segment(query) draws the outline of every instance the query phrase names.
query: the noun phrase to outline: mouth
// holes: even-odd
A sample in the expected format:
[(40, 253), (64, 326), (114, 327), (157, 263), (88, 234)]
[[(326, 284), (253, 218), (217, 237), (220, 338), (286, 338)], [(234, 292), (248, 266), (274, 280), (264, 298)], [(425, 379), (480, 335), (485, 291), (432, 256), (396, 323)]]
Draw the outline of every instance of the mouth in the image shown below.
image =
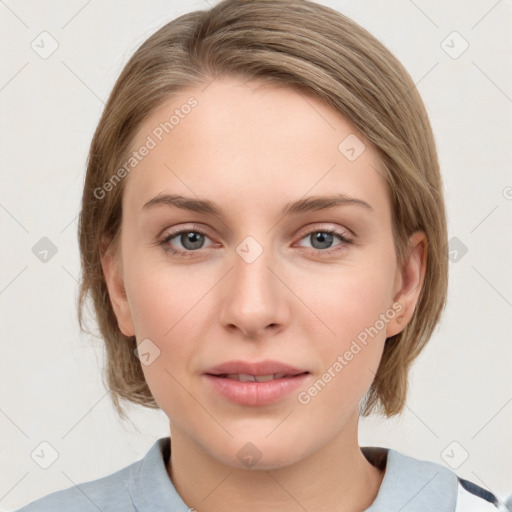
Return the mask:
[(261, 407), (288, 399), (302, 386), (306, 385), (311, 375), (310, 371), (300, 369), (278, 361), (271, 361), (251, 362), (238, 360), (227, 362), (207, 370), (203, 375), (208, 392), (239, 406)]
[(297, 377), (302, 375), (309, 374), (309, 371), (293, 374), (282, 373), (278, 373), (266, 375), (257, 375), (241, 373), (232, 373), (218, 374), (206, 373), (213, 377), (223, 378), (241, 382), (259, 382), (259, 383), (279, 380), (284, 379), (288, 379)]
[(207, 369), (203, 376), (206, 387), (214, 396), (223, 398), (235, 404), (245, 406), (264, 406), (287, 399), (300, 387), (306, 384), (310, 376), (310, 372), (304, 368), (296, 367), (284, 362), (275, 360), (252, 361), (244, 360), (231, 360)]

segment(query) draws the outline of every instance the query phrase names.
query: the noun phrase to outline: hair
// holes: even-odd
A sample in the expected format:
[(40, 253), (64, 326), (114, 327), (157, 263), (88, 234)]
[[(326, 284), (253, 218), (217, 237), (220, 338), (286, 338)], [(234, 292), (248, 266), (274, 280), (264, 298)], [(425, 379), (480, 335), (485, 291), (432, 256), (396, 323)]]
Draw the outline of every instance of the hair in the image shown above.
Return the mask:
[(392, 208), (394, 244), (399, 265), (405, 261), (410, 234), (420, 230), (426, 234), (428, 248), (424, 281), (412, 319), (400, 333), (387, 338), (378, 370), (361, 407), (362, 416), (378, 411), (389, 417), (400, 413), (405, 406), (410, 365), (426, 344), (439, 320), (446, 302), (448, 275), (448, 260), (445, 253), (447, 233), (442, 185), (435, 142), (425, 107), (412, 79), (400, 62), (372, 35), (356, 23), (333, 9), (305, 0), (224, 0), (209, 10), (190, 12), (168, 23), (148, 38), (131, 57), (116, 81), (93, 137), (89, 151), (78, 230), (82, 269), (78, 303), (78, 320), (83, 331), (86, 300), (91, 295), (98, 326), (105, 343), (106, 359), (104, 375), (117, 413), (126, 418), (120, 399), (152, 408), (159, 408), (146, 382), (140, 362), (134, 353), (137, 345), (135, 336), (125, 336), (120, 330), (110, 299), (101, 264), (102, 240), (106, 238), (117, 255), (122, 213), (123, 180), (100, 198), (96, 191), (112, 178), (128, 157), (134, 137), (148, 115), (178, 91), (210, 82), (220, 75), (237, 77), (295, 89), (314, 96), (344, 116), (378, 151), (380, 167), (389, 191)]

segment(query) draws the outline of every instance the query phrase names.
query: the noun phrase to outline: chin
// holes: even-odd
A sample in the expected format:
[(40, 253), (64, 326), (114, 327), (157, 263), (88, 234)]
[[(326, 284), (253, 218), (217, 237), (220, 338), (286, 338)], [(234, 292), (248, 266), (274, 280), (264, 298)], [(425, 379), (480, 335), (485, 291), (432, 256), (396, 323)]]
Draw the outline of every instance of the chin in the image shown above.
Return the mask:
[(304, 449), (304, 439), (295, 441), (289, 437), (285, 440), (276, 435), (274, 439), (266, 438), (260, 431), (260, 435), (250, 436), (252, 435), (237, 436), (227, 443), (222, 445), (222, 450), (215, 449), (210, 450), (210, 454), (214, 456), (220, 462), (226, 465), (237, 469), (256, 470), (271, 470), (283, 468), (291, 465), (299, 461), (304, 455), (303, 451), (297, 450), (297, 445)]

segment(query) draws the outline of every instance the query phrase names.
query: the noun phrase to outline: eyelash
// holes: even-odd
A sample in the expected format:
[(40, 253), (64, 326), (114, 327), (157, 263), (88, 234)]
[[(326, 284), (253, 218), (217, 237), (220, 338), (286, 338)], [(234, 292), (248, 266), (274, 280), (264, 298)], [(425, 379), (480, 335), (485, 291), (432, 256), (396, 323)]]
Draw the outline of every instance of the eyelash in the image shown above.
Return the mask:
[[(193, 225), (191, 228), (183, 229), (166, 235), (163, 240), (157, 243), (157, 245), (162, 246), (164, 251), (176, 255), (183, 257), (194, 257), (194, 253), (198, 252), (202, 249), (184, 251), (173, 248), (169, 243), (172, 239), (184, 233), (196, 233), (208, 237), (208, 236), (203, 230)], [(330, 254), (340, 250), (341, 246), (348, 244), (352, 244), (353, 240), (347, 237), (345, 233), (332, 229), (316, 229), (308, 232), (299, 240), (301, 240), (314, 233), (325, 233), (337, 236), (340, 240), (340, 244), (326, 250), (311, 248), (304, 248), (316, 253)]]

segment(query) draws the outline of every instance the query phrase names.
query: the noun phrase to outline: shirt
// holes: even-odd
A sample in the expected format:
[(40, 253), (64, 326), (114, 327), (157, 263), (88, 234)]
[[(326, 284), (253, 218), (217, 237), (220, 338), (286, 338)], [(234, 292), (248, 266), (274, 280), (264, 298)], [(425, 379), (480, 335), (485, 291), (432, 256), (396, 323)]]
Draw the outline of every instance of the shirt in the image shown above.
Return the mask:
[[(107, 476), (49, 494), (30, 503), (16, 512), (23, 512), (191, 512), (176, 490), (167, 472), (167, 466), (170, 455), (170, 437), (164, 437), (156, 441), (143, 458)], [(424, 511), (447, 512), (495, 512), (499, 510), (498, 501), (494, 495), (473, 483), (458, 477), (455, 473), (441, 465), (412, 458), (392, 449), (373, 447), (361, 447), (362, 452), (372, 464), (386, 470), (377, 496), (366, 512), (419, 512)]]

